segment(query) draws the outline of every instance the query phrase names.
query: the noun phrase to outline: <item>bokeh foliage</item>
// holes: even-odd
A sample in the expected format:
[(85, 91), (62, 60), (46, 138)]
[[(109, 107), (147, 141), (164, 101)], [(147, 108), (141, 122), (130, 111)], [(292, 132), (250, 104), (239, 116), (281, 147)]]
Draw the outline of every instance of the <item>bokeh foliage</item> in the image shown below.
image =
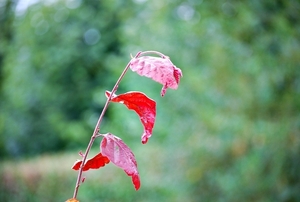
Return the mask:
[[(105, 99), (103, 93), (105, 89), (109, 90), (128, 61), (130, 53), (134, 54), (140, 50), (158, 50), (171, 57), (173, 63), (182, 69), (184, 76), (177, 91), (169, 90), (163, 99), (159, 95), (161, 86), (129, 72), (122, 82), (118, 92), (133, 90), (143, 91), (157, 101), (157, 120), (153, 136), (147, 145), (140, 145), (138, 136), (143, 132), (136, 115), (121, 106), (112, 104), (103, 128), (123, 138), (136, 153), (142, 180), (141, 192), (132, 192), (129, 180), (117, 179), (121, 171), (101, 184), (101, 178), (106, 171), (98, 171), (94, 178), (100, 181), (88, 179), (82, 187), (82, 199), (89, 201), (136, 201), (300, 201), (300, 14), (300, 3), (295, 0), (286, 1), (278, 0), (221, 1), (189, 0), (147, 1), (143, 0), (127, 1), (75, 1), (39, 3), (29, 7), (25, 13), (13, 17), (1, 3), (1, 30), (8, 30), (10, 38), (1, 35), (1, 72), (0, 151), (2, 157), (29, 155), (47, 151), (56, 151), (74, 148), (84, 149)], [(69, 187), (72, 194), (73, 183)], [(9, 189), (4, 185), (0, 188)], [(63, 200), (59, 195), (57, 200)]]
[(5, 144), (1, 152), (10, 155), (18, 155), (35, 154), (45, 151), (52, 151), (64, 149), (80, 143), (83, 138), (89, 136), (88, 132), (91, 127), (88, 122), (95, 113), (100, 111), (102, 103), (96, 102), (98, 93), (111, 83), (110, 78), (106, 76), (112, 70), (106, 65), (108, 54), (111, 58), (114, 54), (119, 54), (121, 43), (119, 37), (119, 26), (121, 22), (117, 15), (110, 15), (117, 7), (111, 8), (103, 2), (87, 1), (80, 3), (82, 4), (58, 2), (54, 5), (37, 4), (32, 6), (21, 16), (16, 15), (12, 28), (13, 41), (8, 43), (3, 70), (3, 82), (2, 86), (3, 104), (3, 110), (1, 116), (4, 122), (2, 131)]

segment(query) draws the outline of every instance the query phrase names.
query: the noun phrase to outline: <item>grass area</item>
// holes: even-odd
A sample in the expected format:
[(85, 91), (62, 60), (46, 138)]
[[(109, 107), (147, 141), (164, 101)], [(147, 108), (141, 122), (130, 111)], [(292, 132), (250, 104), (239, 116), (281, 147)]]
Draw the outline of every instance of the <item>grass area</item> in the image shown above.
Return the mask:
[[(176, 185), (180, 179), (180, 176), (176, 177), (174, 172), (169, 172), (163, 164), (167, 157), (167, 154), (162, 153), (162, 148), (151, 146), (140, 146), (144, 148), (137, 148), (144, 152), (136, 155), (138, 161), (142, 186), (139, 191), (135, 191), (130, 178), (120, 169), (111, 164), (99, 170), (91, 171), (83, 174), (87, 178), (80, 188), (78, 197), (80, 201), (168, 201), (180, 201), (185, 197), (183, 192), (178, 192)], [(56, 201), (64, 201), (72, 197), (73, 192), (77, 175), (77, 172), (70, 169), (74, 162), (78, 157), (76, 153), (67, 152), (65, 153), (50, 155), (44, 155), (30, 159), (17, 161), (8, 161), (0, 163), (0, 174), (1, 178), (0, 187), (0, 201), (21, 202), (32, 201), (43, 201), (47, 202)]]
[(63, 201), (63, 198), (72, 193), (71, 184), (76, 174), (70, 170), (72, 163), (76, 158), (74, 154), (58, 154), (56, 155), (44, 155), (27, 160), (2, 162), (0, 167), (1, 171), (0, 196), (0, 201)]

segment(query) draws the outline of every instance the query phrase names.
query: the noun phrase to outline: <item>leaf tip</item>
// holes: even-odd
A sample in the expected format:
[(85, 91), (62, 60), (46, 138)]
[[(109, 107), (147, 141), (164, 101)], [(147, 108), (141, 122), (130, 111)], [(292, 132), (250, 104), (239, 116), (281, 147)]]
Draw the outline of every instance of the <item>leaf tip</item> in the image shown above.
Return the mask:
[(142, 144), (146, 144), (151, 136), (152, 136), (152, 131), (147, 131), (145, 130), (141, 138)]
[(138, 174), (134, 174), (133, 176), (132, 174), (132, 182), (134, 185), (136, 191), (138, 191), (140, 187), (141, 183), (140, 184), (140, 179)]
[(77, 160), (72, 167), (73, 170), (79, 170), (80, 167), (82, 162), (81, 160)]
[(163, 98), (166, 93), (167, 87), (168, 89), (167, 85), (164, 85), (161, 91), (161, 98), (162, 96)]

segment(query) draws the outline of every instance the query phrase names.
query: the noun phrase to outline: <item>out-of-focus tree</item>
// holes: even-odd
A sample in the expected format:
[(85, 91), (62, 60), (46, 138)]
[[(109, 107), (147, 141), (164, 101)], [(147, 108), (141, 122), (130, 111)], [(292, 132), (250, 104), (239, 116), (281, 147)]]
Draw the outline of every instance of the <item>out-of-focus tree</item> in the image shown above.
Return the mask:
[[(5, 107), (4, 106), (4, 100), (2, 91), (3, 85), (4, 75), (3, 71), (4, 67), (4, 61), (6, 57), (8, 52), (9, 46), (13, 39), (13, 22), (14, 18), (13, 7), (13, 1), (11, 0), (6, 0), (8, 1), (4, 1), (0, 2), (0, 109)], [(4, 117), (0, 115), (0, 131), (2, 131), (4, 127)], [(0, 138), (0, 148), (4, 148), (5, 147), (5, 143), (3, 135)], [(4, 155), (4, 150), (0, 149), (0, 156)]]
[[(123, 17), (119, 15), (118, 9), (124, 8), (128, 5), (118, 1), (114, 2), (104, 1), (75, 1), (40, 2), (22, 10), (17, 4), (15, 13), (16, 18), (12, 23), (9, 17), (5, 22), (7, 33), (5, 31), (7, 55), (4, 62), (3, 77), (3, 90), (2, 94), (4, 103), (1, 112), (1, 131), (4, 144), (1, 152), (12, 155), (32, 154), (47, 151), (53, 151), (80, 144), (84, 138), (90, 136), (90, 130), (103, 104), (101, 98), (103, 89), (110, 84), (110, 77), (107, 76), (108, 72), (114, 73), (114, 55), (120, 55), (121, 42), (119, 38), (120, 34), (120, 24)], [(13, 22), (13, 32), (7, 29)], [(13, 33), (14, 39), (10, 39)]]
[(4, 60), (7, 50), (8, 44), (12, 41), (13, 37), (13, 28), (12, 24), (14, 19), (13, 6), (13, 2), (10, 0), (5, 1), (1, 2), (0, 7), (0, 31), (1, 29), (0, 36), (0, 90), (1, 88), (1, 84), (3, 80), (3, 72)]

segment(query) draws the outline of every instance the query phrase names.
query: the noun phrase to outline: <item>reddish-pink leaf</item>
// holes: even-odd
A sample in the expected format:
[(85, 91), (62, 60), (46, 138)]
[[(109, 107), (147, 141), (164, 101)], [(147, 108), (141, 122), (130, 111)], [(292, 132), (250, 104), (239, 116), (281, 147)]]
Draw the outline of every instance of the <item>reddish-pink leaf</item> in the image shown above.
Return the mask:
[[(98, 168), (103, 167), (111, 161), (105, 156), (104, 156), (100, 153), (97, 154), (97, 155), (92, 158), (87, 160), (83, 168), (83, 171), (86, 171), (90, 169), (100, 169)], [(82, 163), (82, 160), (77, 160), (74, 164), (72, 168), (72, 169), (77, 170), (79, 170)]]
[[(139, 116), (142, 123), (144, 127), (144, 132), (141, 139), (143, 144), (147, 143), (148, 139), (151, 137), (153, 128), (154, 126), (156, 115), (156, 102), (148, 97), (144, 94), (140, 92), (128, 92), (123, 94), (117, 95), (113, 95), (111, 101), (121, 103), (127, 106), (129, 110), (134, 110)], [(106, 96), (109, 97), (111, 93), (108, 91), (106, 91)]]
[(134, 185), (137, 191), (140, 187), (140, 180), (138, 171), (137, 167), (137, 163), (134, 155), (128, 146), (119, 138), (113, 135), (113, 134), (108, 133), (106, 134), (105, 134), (101, 142), (100, 146), (101, 152), (102, 150), (103, 155), (107, 156), (110, 160), (113, 163), (117, 166), (123, 169), (127, 175), (132, 177), (132, 182)]
[(132, 71), (137, 72), (140, 76), (145, 76), (152, 79), (157, 82), (162, 83), (163, 87), (161, 91), (161, 96), (164, 96), (167, 88), (177, 89), (179, 83), (182, 76), (182, 71), (178, 68), (170, 61), (169, 57), (165, 56), (164, 58), (148, 56), (143, 56), (139, 58), (133, 58), (130, 63), (130, 67)]

